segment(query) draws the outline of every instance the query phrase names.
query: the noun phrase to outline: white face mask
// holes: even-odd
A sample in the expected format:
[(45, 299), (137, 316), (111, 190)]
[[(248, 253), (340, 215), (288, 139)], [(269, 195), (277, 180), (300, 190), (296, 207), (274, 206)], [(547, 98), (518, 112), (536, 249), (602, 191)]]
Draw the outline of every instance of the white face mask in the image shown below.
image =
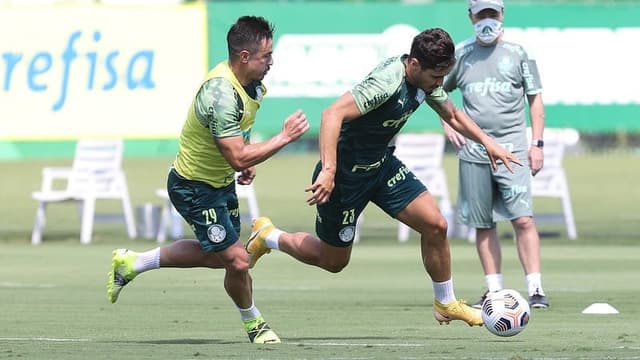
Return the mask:
[(486, 18), (477, 22), (474, 26), (475, 31), (477, 39), (481, 42), (485, 44), (492, 44), (498, 37), (502, 32), (502, 22), (491, 18)]

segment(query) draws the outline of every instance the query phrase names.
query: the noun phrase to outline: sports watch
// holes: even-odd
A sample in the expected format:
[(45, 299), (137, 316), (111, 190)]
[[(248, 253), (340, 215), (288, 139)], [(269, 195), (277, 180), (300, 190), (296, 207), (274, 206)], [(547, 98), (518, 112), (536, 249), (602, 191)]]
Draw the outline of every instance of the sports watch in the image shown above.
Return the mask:
[(539, 148), (543, 148), (544, 146), (544, 141), (540, 139), (537, 139), (532, 141), (531, 146), (534, 146)]

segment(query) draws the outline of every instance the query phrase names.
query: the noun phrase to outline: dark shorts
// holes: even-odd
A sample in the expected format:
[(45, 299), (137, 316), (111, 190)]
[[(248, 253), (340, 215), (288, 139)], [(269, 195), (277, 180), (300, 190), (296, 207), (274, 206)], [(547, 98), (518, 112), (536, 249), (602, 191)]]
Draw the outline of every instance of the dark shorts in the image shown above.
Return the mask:
[[(397, 214), (406, 208), (414, 199), (427, 190), (424, 184), (397, 158), (393, 154), (393, 148), (389, 148), (387, 154), (376, 168), (346, 166), (342, 164), (336, 176), (336, 184), (328, 203), (317, 205), (316, 232), (321, 240), (331, 245), (341, 247), (350, 246), (354, 239), (357, 219), (368, 203), (372, 202), (390, 216), (395, 218)], [(314, 182), (321, 169), (321, 162), (317, 163), (313, 176)]]
[(235, 182), (223, 188), (215, 188), (203, 182), (186, 179), (179, 175), (175, 169), (171, 169), (168, 176), (167, 185), (168, 193), (173, 205), (190, 226), (194, 232), (203, 250), (207, 252), (221, 252), (238, 241), (240, 232), (240, 221), (237, 196), (235, 190)]

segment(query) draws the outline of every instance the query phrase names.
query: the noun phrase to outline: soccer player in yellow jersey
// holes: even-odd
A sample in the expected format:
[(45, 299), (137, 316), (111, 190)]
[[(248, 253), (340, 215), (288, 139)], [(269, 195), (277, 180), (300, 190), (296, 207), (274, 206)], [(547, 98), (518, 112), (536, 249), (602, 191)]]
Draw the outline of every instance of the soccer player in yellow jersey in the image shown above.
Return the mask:
[(208, 73), (192, 103), (180, 136), (178, 154), (168, 176), (167, 186), (171, 202), (193, 229), (197, 240), (180, 240), (166, 246), (139, 253), (126, 249), (118, 249), (113, 252), (112, 269), (108, 276), (107, 295), (109, 302), (115, 303), (123, 287), (141, 273), (162, 267), (190, 268), (194, 266), (225, 269), (224, 288), (238, 308), (250, 341), (254, 343), (279, 343), (280, 339), (264, 320), (253, 299), (248, 256), (243, 244), (239, 241), (240, 225), (237, 196), (235, 190), (235, 174), (239, 171), (238, 184), (250, 184), (257, 173), (254, 166), (266, 160), (285, 146), (301, 137), (310, 128), (305, 114), (299, 109), (284, 120), (281, 132), (264, 142), (249, 144), (251, 129), (266, 89), (262, 81), (272, 65), (273, 25), (261, 17), (243, 16), (229, 29), (227, 36), (229, 58), (216, 66)]

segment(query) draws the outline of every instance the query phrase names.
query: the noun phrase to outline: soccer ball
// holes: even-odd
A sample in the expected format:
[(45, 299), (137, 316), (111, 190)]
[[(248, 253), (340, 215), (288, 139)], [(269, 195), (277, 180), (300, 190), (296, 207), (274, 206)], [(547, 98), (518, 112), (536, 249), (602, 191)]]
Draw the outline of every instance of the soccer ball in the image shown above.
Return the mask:
[(506, 337), (513, 336), (524, 330), (530, 319), (530, 306), (523, 296), (518, 292), (512, 289), (504, 289), (502, 290), (488, 293), (482, 305), (482, 317), (485, 327), (492, 333), (498, 336)]

